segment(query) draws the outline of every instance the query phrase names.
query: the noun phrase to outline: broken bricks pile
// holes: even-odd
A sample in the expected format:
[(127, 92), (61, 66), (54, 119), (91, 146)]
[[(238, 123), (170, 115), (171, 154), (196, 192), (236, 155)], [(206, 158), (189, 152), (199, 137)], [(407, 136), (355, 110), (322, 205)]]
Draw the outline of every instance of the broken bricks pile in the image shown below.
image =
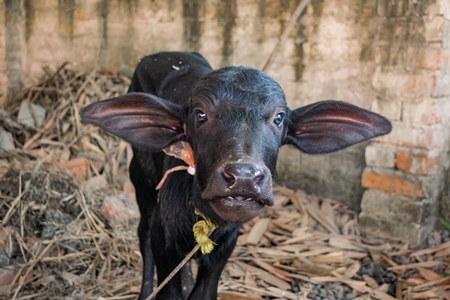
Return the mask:
[[(111, 67), (84, 73), (67, 63), (55, 71), (46, 70), (42, 80), (0, 111), (0, 299), (134, 299), (139, 293), (142, 263), (135, 232), (138, 215), (132, 187), (128, 179), (127, 167), (132, 155), (130, 146), (94, 127), (81, 125), (78, 115), (79, 109), (94, 101), (124, 94), (130, 80)], [(361, 236), (358, 231), (356, 214), (343, 204), (329, 199), (320, 199), (279, 186), (275, 187), (276, 205), (242, 227), (237, 246), (222, 275), (219, 290), (222, 299), (450, 299), (450, 245), (447, 232), (432, 233), (426, 249), (411, 249), (403, 243)], [(195, 274), (195, 262), (191, 264)]]

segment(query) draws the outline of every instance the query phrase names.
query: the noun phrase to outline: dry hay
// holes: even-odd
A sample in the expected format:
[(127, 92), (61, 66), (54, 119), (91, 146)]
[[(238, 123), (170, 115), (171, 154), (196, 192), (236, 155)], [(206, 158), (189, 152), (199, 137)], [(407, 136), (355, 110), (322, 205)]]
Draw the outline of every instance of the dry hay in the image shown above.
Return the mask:
[[(0, 251), (0, 299), (135, 299), (139, 291), (142, 265), (136, 234), (136, 221), (116, 227), (102, 215), (101, 205), (105, 196), (118, 194), (127, 189), (127, 165), (132, 155), (127, 144), (93, 127), (81, 125), (78, 115), (80, 108), (94, 101), (123, 94), (130, 81), (112, 68), (97, 70), (88, 73), (79, 72), (69, 64), (65, 64), (56, 71), (45, 70), (46, 74), (40, 83), (29, 89), (16, 101), (0, 112), (0, 127), (12, 134), (16, 149), (8, 152), (0, 150)], [(448, 269), (450, 244), (439, 238), (436, 244), (426, 249), (414, 251), (401, 242), (363, 237), (358, 233), (356, 213), (341, 203), (328, 199), (318, 199), (277, 185), (275, 192), (278, 204), (242, 227), (237, 246), (225, 269), (220, 282), (221, 299), (309, 299), (320, 285), (325, 294), (316, 299), (324, 299), (328, 290), (328, 299), (349, 293), (364, 299), (449, 299), (450, 282)], [(47, 115), (41, 128), (21, 124), (16, 117), (22, 100), (45, 107)]]

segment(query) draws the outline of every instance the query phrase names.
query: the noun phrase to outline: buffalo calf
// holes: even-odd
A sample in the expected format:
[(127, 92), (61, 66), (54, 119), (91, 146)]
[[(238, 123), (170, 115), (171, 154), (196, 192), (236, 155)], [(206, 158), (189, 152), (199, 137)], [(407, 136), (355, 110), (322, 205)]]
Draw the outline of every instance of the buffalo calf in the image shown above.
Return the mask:
[[(286, 143), (308, 154), (323, 154), (333, 152), (365, 140), (391, 132), (391, 123), (382, 116), (340, 101), (323, 101), (292, 110), (288, 108), (284, 94), (279, 84), (262, 72), (250, 67), (234, 66), (213, 70), (207, 61), (198, 53), (162, 52), (142, 58), (134, 74), (127, 94), (92, 104), (81, 111), (82, 120), (100, 127), (130, 143), (135, 153), (130, 166), (130, 177), (135, 187), (141, 218), (138, 230), (140, 248), (144, 262), (143, 281), (139, 300), (147, 298), (152, 290), (153, 270), (156, 265), (158, 283), (162, 282), (195, 245), (192, 228), (196, 221), (205, 217), (219, 227), (210, 236), (216, 245), (210, 255), (198, 253), (199, 267), (195, 283), (186, 267), (170, 281), (157, 295), (156, 299), (216, 299), (219, 277), (235, 245), (240, 225), (261, 213), (264, 207), (273, 205), (272, 184), (279, 148)], [(177, 156), (166, 155), (171, 147), (183, 142), (192, 147), (195, 172), (192, 164), (190, 172), (174, 172), (169, 174), (159, 190), (155, 189), (167, 170), (186, 164)]]

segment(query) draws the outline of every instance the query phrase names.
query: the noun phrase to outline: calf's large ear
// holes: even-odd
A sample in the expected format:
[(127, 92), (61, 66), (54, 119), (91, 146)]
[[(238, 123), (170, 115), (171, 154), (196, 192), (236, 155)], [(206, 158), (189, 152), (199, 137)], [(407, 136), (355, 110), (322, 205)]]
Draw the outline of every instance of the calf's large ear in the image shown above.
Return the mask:
[(385, 118), (377, 114), (350, 104), (339, 101), (328, 100), (319, 102), (303, 107), (297, 109), (291, 112), (285, 144), (292, 144), (302, 151), (309, 154), (322, 154), (334, 152), (365, 140), (386, 134), (390, 132), (392, 128), (391, 123)]
[(181, 107), (173, 103), (150, 94), (142, 93), (129, 93), (118, 97), (93, 103), (81, 110), (81, 118), (83, 122), (90, 123), (99, 127), (121, 138), (136, 147), (144, 150), (155, 151), (159, 151), (177, 141), (184, 139), (183, 118)]

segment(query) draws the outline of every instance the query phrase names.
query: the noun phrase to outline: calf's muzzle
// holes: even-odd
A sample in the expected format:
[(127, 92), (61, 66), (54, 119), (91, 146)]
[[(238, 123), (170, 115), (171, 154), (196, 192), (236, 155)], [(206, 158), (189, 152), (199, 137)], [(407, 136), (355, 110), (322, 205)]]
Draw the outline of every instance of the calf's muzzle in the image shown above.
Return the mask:
[(220, 217), (226, 221), (234, 223), (240, 223), (245, 222), (260, 214), (265, 205), (272, 206), (274, 202), (272, 191), (272, 178), (270, 170), (263, 164), (250, 159), (246, 160), (241, 159), (235, 162), (229, 162), (215, 168), (202, 195), (203, 200), (210, 201), (211, 207)]

